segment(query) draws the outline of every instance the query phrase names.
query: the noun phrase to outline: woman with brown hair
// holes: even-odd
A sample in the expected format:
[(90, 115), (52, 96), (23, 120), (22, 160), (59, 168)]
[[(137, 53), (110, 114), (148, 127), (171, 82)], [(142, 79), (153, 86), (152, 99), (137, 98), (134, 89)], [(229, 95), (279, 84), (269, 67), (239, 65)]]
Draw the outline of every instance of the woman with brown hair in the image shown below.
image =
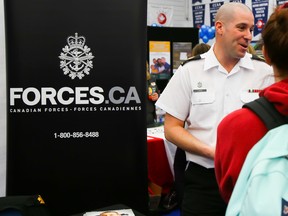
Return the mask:
[[(264, 124), (257, 115), (247, 108), (242, 108), (242, 109), (234, 111), (223, 119), (218, 128), (215, 158), (215, 169), (217, 181), (220, 189), (220, 192), (225, 201), (228, 202), (237, 180), (243, 164), (250, 149), (267, 133), (267, 129)], [(276, 109), (283, 115), (288, 115), (288, 2), (281, 6), (271, 15), (262, 32), (263, 44), (263, 52), (266, 62), (272, 66), (276, 82), (259, 93), (260, 97), (264, 97), (273, 104)]]

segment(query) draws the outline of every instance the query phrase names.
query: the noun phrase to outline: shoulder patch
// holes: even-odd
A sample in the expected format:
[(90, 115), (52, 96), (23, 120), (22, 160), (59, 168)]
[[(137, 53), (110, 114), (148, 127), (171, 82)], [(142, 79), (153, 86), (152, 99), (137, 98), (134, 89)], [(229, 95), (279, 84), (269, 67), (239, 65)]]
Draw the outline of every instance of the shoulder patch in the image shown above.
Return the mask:
[(260, 61), (265, 62), (265, 59), (257, 55), (255, 55), (253, 54), (251, 58), (251, 59)]
[(200, 55), (196, 55), (196, 56), (191, 57), (186, 60), (180, 64), (182, 65), (182, 66), (187, 63), (191, 61), (198, 60), (202, 59), (201, 58), (201, 56)]

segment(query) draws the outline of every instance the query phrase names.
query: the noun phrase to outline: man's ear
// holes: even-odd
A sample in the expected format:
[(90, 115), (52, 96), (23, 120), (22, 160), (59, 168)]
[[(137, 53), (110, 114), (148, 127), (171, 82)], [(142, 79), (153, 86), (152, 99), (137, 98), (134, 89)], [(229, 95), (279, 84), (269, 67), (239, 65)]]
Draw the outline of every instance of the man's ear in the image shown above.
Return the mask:
[(222, 36), (223, 32), (223, 23), (220, 21), (216, 21), (215, 25), (215, 29), (217, 33), (218, 34)]
[(264, 45), (262, 47), (262, 52), (264, 56), (266, 63), (270, 65), (272, 64), (271, 59), (269, 57)]

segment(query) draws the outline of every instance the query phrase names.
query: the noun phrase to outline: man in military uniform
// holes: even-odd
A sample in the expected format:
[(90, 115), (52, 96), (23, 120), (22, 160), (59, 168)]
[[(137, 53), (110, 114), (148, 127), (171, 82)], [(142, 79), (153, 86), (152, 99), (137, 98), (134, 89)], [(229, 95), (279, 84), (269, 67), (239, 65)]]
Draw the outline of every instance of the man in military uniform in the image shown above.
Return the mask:
[[(217, 126), (223, 117), (235, 110), (242, 107), (243, 104), (253, 100), (258, 97), (258, 90), (262, 89), (269, 85), (273, 82), (272, 72), (272, 68), (258, 58), (256, 59), (247, 52), (248, 46), (252, 39), (252, 32), (254, 28), (254, 17), (252, 12), (246, 5), (241, 3), (232, 2), (223, 4), (218, 11), (215, 18), (215, 42), (208, 52), (194, 58), (188, 60), (180, 66), (171, 79), (155, 105), (166, 111), (164, 127), (166, 139), (185, 150), (186, 158), (188, 162), (185, 174), (185, 180), (184, 197), (181, 208), (182, 216), (204, 215), (207, 216), (220, 216), (225, 215), (226, 206), (219, 193), (214, 171), (214, 159), (216, 140), (216, 134)], [(226, 132), (229, 133), (229, 127)]]

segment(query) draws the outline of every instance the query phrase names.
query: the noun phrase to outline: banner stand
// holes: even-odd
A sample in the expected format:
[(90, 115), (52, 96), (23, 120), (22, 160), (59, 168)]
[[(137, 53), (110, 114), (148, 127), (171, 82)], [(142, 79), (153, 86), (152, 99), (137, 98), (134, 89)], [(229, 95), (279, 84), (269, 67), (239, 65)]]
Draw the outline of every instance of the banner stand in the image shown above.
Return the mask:
[(4, 0), (7, 60), (7, 196), (40, 194), (48, 206), (53, 216), (70, 215), (93, 210), (116, 204), (123, 204), (146, 215), (148, 207), (147, 177), (146, 108), (145, 102), (146, 92), (146, 48), (147, 41), (146, 12), (147, 2), (142, 0), (107, 1), (81, 0), (83, 1), (57, 0)]

